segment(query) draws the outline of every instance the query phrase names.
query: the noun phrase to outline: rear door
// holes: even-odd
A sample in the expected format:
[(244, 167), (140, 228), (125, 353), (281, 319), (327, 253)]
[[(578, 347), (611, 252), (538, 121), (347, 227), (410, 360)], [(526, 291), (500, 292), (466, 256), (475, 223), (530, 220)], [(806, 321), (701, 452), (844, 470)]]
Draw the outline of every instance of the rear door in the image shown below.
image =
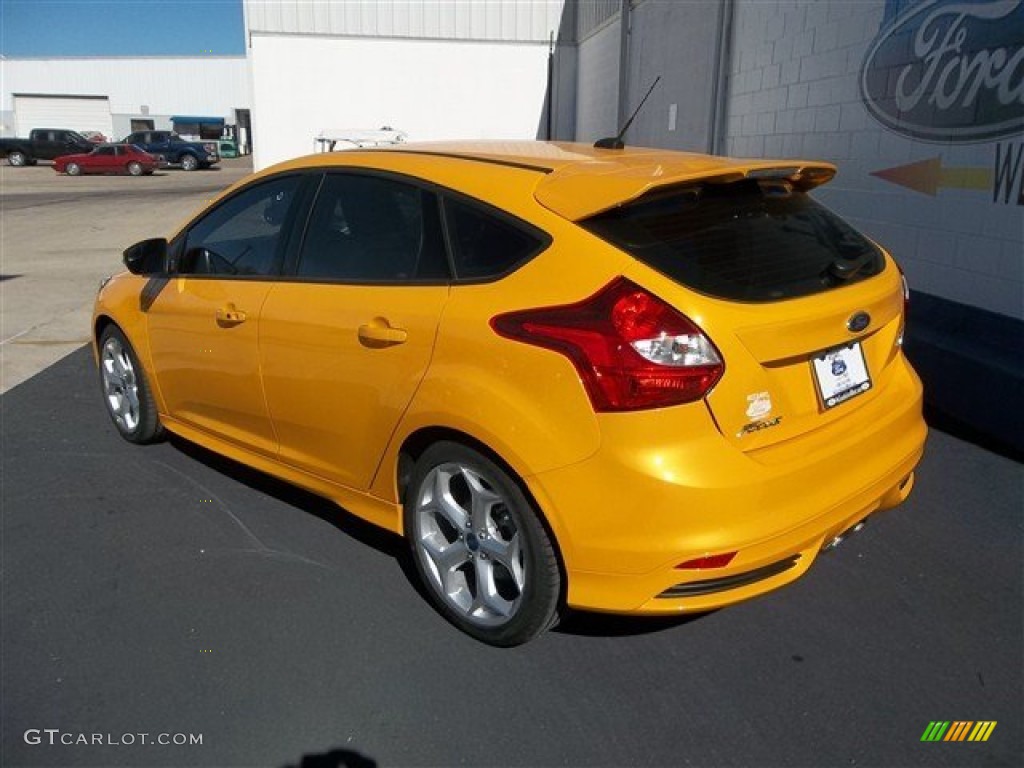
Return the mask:
[(902, 294), (899, 274), (877, 246), (784, 179), (767, 179), (693, 184), (651, 194), (631, 205), (594, 217), (583, 225), (638, 257), (634, 278), (647, 285), (698, 323), (722, 353), (726, 373), (706, 398), (713, 417), (724, 436), (745, 450), (763, 447), (826, 425), (877, 396), (898, 350), (897, 341), (902, 320)]
[(314, 474), (353, 488), (368, 489), (391, 435), (425, 373), (432, 354), (439, 317), (448, 296), (448, 267), (442, 238), (437, 198), (434, 192), (393, 176), (347, 172), (325, 174), (291, 279), (277, 284), (268, 296), (261, 314), (260, 360), (269, 411), (279, 439), (281, 459)]

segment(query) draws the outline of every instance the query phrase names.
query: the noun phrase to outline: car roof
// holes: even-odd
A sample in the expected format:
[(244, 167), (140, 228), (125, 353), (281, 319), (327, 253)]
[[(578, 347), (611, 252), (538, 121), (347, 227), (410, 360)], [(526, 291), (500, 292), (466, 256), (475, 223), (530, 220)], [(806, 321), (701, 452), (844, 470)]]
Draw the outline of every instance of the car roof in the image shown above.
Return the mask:
[(274, 167), (274, 171), (345, 164), (354, 156), (366, 157), (368, 153), (426, 155), (450, 159), (456, 162), (474, 162), (486, 164), (490, 172), (496, 174), (532, 171), (539, 175), (533, 194), (539, 203), (567, 219), (577, 221), (634, 200), (655, 188), (694, 181), (709, 180), (725, 182), (748, 178), (783, 178), (805, 190), (829, 181), (836, 173), (835, 166), (826, 162), (788, 159), (736, 158), (653, 148), (629, 147), (617, 150), (599, 149), (585, 143), (534, 141), (511, 141), (491, 140), (407, 143), (369, 149), (357, 149), (307, 156)]

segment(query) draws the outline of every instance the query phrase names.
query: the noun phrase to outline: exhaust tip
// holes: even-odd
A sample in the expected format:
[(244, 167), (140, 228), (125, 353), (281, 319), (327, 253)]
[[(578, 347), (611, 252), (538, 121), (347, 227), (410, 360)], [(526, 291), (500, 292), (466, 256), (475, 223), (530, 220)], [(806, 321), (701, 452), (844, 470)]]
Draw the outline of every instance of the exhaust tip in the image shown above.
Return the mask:
[(859, 533), (866, 526), (867, 518), (864, 518), (849, 528), (834, 537), (822, 546), (821, 552), (829, 552), (835, 549), (848, 538), (854, 534)]

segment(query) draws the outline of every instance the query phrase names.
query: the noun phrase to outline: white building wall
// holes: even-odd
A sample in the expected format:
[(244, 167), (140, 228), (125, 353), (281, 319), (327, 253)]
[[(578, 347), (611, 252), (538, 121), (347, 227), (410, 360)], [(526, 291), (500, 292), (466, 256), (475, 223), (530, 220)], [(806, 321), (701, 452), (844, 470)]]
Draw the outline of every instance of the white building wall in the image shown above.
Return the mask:
[(109, 97), (115, 130), (122, 126), (121, 134), (129, 132), (126, 126), (130, 116), (155, 118), (166, 120), (172, 115), (181, 114), (220, 117), (233, 123), (233, 109), (251, 107), (246, 57), (210, 57), (194, 57), (11, 59), (0, 60), (0, 108), (7, 134), (13, 129), (13, 94), (84, 95)]
[(551, 30), (557, 30), (564, 0), (413, 0), (245, 0), (248, 29), (254, 32), (351, 36), (534, 42), (547, 42)]
[(256, 168), (315, 151), (314, 138), (326, 128), (376, 129), (386, 125), (407, 132), (410, 140), (536, 138), (541, 130), (547, 80), (548, 43), (524, 43), (358, 37), (343, 38), (300, 35), (252, 34), (250, 51), (253, 79), (254, 164)]
[[(940, 34), (929, 50), (934, 56), (950, 25), (968, 5), (940, 1), (927, 6), (905, 0), (818, 1), (736, 0), (728, 104), (728, 153), (737, 155), (819, 158), (837, 163), (840, 175), (816, 195), (888, 248), (901, 261), (913, 289), (1018, 318), (1024, 318), (1024, 133), (975, 142), (921, 141), (884, 126), (867, 111), (859, 84), (868, 53), (885, 20), (920, 10), (948, 12), (932, 21)], [(1000, 27), (1011, 35), (1016, 24), (1016, 51), (1024, 41), (1024, 26), (1019, 9), (1001, 21), (977, 22), (965, 17), (960, 23), (964, 67), (988, 46), (995, 48)], [(947, 119), (939, 99), (930, 90), (918, 104), (931, 107), (936, 124)], [(904, 181), (924, 187), (920, 192), (873, 175), (880, 172), (902, 174)], [(1017, 112), (1024, 101), (1021, 66), (1017, 66), (1015, 80)], [(941, 68), (960, 73), (952, 50), (941, 55)], [(1020, 3), (986, 4), (1005, 13)], [(1000, 173), (996, 160), (1005, 162), (1010, 152), (1012, 162)], [(937, 188), (929, 188), (928, 173), (942, 182)], [(893, 84), (907, 64), (889, 73)], [(945, 90), (951, 94), (956, 81), (946, 81)], [(924, 71), (919, 60), (913, 75)], [(918, 27), (903, 28), (912, 36)], [(965, 88), (958, 98), (969, 98)]]

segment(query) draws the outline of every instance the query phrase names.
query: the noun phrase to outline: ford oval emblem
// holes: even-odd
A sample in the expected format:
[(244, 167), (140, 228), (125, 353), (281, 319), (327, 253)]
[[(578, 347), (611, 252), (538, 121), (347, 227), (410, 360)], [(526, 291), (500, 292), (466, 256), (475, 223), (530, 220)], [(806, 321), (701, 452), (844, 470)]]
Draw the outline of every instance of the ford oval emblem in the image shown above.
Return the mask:
[(976, 143), (1019, 133), (1024, 126), (1024, 101), (1021, 97), (1021, 52), (1024, 39), (1024, 3), (1020, 0), (923, 0), (919, 2), (887, 0), (887, 20), (866, 53), (860, 76), (861, 97), (870, 115), (892, 131), (924, 141)]
[(867, 329), (872, 319), (868, 313), (861, 311), (851, 316), (847, 322), (847, 327), (850, 332), (858, 333)]

